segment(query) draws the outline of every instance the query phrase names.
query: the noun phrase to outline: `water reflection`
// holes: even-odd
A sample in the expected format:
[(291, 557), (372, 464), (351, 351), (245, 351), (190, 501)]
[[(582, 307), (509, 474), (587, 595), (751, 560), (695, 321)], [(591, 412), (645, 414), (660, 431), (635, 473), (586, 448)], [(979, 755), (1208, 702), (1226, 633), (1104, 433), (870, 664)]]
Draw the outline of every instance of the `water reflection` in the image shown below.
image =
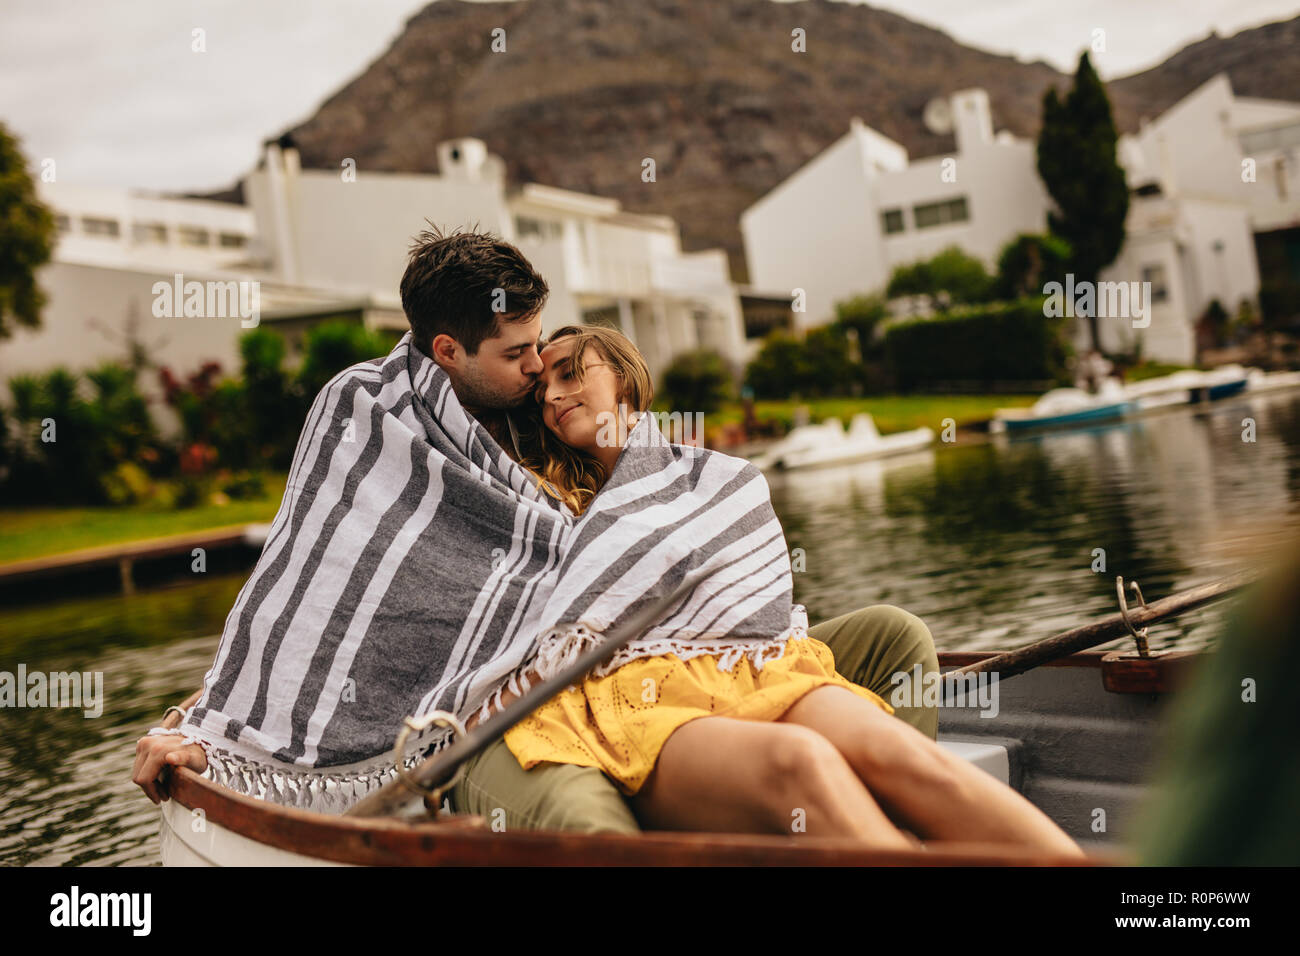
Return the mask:
[[(1022, 645), (1115, 610), (1114, 575), (1139, 580), (1148, 599), (1207, 581), (1250, 564), (1263, 548), (1290, 532), (1300, 498), (1300, 399), (1284, 394), (1226, 403), (1201, 412), (1188, 408), (1109, 426), (1007, 439), (967, 446), (938, 446), (929, 462), (881, 462), (786, 474), (772, 479), (773, 495), (792, 547), (804, 548), (807, 571), (796, 575), (796, 594), (817, 621), (878, 601), (899, 604), (927, 619), (942, 650), (999, 649)], [(1212, 638), (1219, 611), (1207, 609), (1151, 629), (1153, 647), (1196, 647)], [(1256, 421), (1256, 442), (1242, 442), (1243, 419)], [(1104, 552), (1105, 574), (1092, 571), (1100, 556)]]

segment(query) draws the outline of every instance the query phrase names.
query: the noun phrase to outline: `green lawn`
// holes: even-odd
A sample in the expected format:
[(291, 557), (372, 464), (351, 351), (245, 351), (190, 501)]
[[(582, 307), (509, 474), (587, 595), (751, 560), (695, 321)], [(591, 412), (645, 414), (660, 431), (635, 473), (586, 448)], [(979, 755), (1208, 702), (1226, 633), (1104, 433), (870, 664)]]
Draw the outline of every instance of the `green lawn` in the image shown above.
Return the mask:
[(183, 509), (167, 509), (146, 505), (115, 507), (39, 507), (20, 509), (0, 508), (0, 564), (81, 549), (249, 523), (271, 521), (278, 507), (285, 488), (286, 476), (267, 479), (266, 495), (258, 498), (232, 501), (224, 505), (209, 504)]
[[(866, 411), (872, 415), (880, 432), (886, 434), (927, 426), (939, 432), (944, 418), (952, 418), (960, 426), (991, 419), (997, 408), (1032, 406), (1038, 395), (888, 395), (873, 397), (812, 399), (802, 402), (789, 400), (755, 401), (755, 414), (760, 419), (779, 419), (788, 425), (792, 422), (795, 406), (802, 404), (808, 405), (813, 423), (831, 417), (839, 417), (846, 427), (853, 414)], [(730, 403), (721, 411), (706, 418), (706, 424), (721, 424), (743, 420), (743, 409), (740, 403)]]
[(1125, 372), (1125, 382), (1137, 382), (1152, 378), (1161, 377), (1190, 368), (1189, 366), (1166, 364), (1154, 362), (1146, 362), (1130, 368)]

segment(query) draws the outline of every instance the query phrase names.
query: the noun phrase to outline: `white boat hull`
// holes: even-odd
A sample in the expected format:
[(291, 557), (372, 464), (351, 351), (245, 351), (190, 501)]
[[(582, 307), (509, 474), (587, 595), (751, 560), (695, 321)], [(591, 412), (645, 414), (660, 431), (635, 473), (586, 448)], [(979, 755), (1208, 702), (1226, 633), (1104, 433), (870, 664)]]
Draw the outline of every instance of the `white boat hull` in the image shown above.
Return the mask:
[(207, 819), (201, 811), (191, 811), (175, 800), (167, 800), (161, 806), (160, 855), (164, 866), (196, 867), (267, 866), (343, 866), (350, 865), (311, 857), (252, 840)]
[(787, 452), (779, 460), (779, 466), (790, 469), (855, 462), (884, 458), (925, 449), (933, 443), (934, 435), (932, 429), (925, 428), (887, 436), (859, 445), (849, 440), (839, 444)]

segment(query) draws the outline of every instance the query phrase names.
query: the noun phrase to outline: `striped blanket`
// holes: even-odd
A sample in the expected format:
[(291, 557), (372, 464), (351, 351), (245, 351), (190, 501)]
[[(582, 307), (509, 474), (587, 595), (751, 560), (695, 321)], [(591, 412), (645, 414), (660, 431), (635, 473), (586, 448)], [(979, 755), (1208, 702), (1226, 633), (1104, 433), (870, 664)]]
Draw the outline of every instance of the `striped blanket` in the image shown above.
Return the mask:
[[(316, 398), (299, 441), (286, 492), (259, 561), (230, 613), (200, 700), (182, 721), (181, 732), (205, 746), (211, 777), (235, 790), (293, 805), (340, 811), (392, 777), (391, 748), (403, 718), (436, 710), (485, 717), (502, 705), (502, 693), (527, 691), (530, 673), (546, 679), (627, 615), (647, 612), (656, 623), (601, 668), (603, 674), (631, 659), (673, 651), (682, 657), (718, 653), (724, 669), (748, 655), (757, 667), (781, 654), (788, 638), (807, 634), (803, 608), (793, 604), (787, 548), (761, 473), (744, 459), (667, 442), (650, 414), (638, 420), (609, 480), (581, 517), (539, 490), (533, 474), (515, 462), (459, 403), (445, 372), (411, 343), (409, 332), (387, 357), (354, 366), (334, 378)], [(447, 743), (449, 731), (436, 727), (409, 741), (408, 766)]]

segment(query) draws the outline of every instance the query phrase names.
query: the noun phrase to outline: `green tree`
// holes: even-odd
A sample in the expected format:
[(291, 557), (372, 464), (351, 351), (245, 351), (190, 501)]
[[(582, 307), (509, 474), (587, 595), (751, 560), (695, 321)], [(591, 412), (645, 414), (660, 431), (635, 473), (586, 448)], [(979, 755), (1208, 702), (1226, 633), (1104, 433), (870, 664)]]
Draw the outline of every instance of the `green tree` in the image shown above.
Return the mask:
[(709, 414), (715, 413), (732, 394), (731, 376), (721, 356), (713, 350), (697, 350), (678, 355), (664, 372), (659, 398), (671, 410)]
[(3, 492), (6, 501), (108, 503), (121, 465), (150, 465), (158, 459), (157, 435), (133, 371), (109, 362), (80, 375), (60, 367), (42, 375), (19, 375), (8, 380), (13, 406), (4, 410), (6, 445), (0, 456), (6, 465)]
[[(1077, 282), (1095, 282), (1101, 270), (1115, 260), (1122, 246), (1129, 199), (1125, 173), (1116, 156), (1117, 133), (1108, 97), (1085, 52), (1081, 55), (1073, 87), (1062, 102), (1054, 88), (1049, 89), (1043, 99), (1043, 121), (1037, 145), (1037, 170), (1057, 208), (1049, 214), (1050, 232), (1066, 240), (1071, 248), (1071, 269)], [(1093, 348), (1101, 349), (1096, 314), (1087, 316)]]
[(745, 383), (759, 399), (782, 398), (805, 394), (805, 389), (811, 380), (803, 339), (780, 328), (768, 334), (759, 352), (746, 368)]
[(776, 398), (828, 396), (849, 394), (855, 383), (860, 380), (860, 365), (851, 358), (846, 327), (834, 324), (809, 329), (802, 338), (778, 329), (768, 336), (757, 356), (747, 367), (745, 382), (758, 398)]
[(834, 326), (843, 329), (853, 329), (857, 332), (860, 345), (864, 353), (870, 349), (878, 324), (889, 315), (886, 299), (878, 294), (856, 296), (836, 303)]
[(895, 267), (885, 292), (890, 298), (911, 295), (927, 296), (937, 308), (944, 309), (954, 304), (966, 304), (987, 301), (993, 290), (993, 281), (981, 260), (966, 253), (957, 246), (949, 246), (930, 259)]
[(1044, 286), (1051, 281), (1063, 281), (1069, 266), (1071, 252), (1069, 244), (1058, 236), (1030, 234), (1020, 234), (1002, 248), (999, 256), (995, 292), (998, 299), (1009, 300), (1044, 294)]
[(279, 468), (287, 468), (291, 461), (297, 438), (303, 426), (302, 400), (284, 365), (286, 346), (284, 338), (275, 331), (262, 327), (247, 333), (240, 339), (243, 401), (253, 458)]
[(40, 311), (46, 300), (35, 279), (37, 268), (49, 261), (53, 249), (55, 230), (53, 215), (37, 198), (33, 180), (29, 174), (17, 139), (0, 123), (0, 339), (11, 337), (15, 325), (36, 328), (40, 321)]
[(303, 362), (298, 371), (297, 382), (308, 407), (323, 387), (338, 373), (355, 364), (387, 355), (393, 347), (387, 336), (348, 319), (332, 319), (315, 326), (306, 334)]

